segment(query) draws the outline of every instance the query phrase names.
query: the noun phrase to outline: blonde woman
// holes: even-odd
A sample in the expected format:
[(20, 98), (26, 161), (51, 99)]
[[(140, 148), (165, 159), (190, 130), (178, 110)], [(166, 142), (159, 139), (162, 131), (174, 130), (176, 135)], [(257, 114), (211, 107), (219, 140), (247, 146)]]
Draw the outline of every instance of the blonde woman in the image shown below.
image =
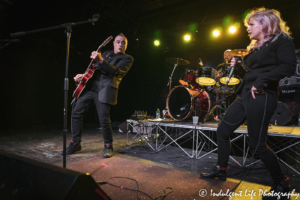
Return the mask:
[[(208, 173), (200, 173), (201, 177), (226, 180), (226, 174), (231, 146), (230, 143), (230, 134), (242, 124), (246, 119), (248, 126), (248, 132), (250, 144), (253, 151), (262, 161), (268, 170), (274, 182), (274, 184), (271, 190), (279, 194), (282, 200), (286, 198), (284, 194), (290, 192), (289, 178), (284, 175), (277, 157), (267, 144), (267, 139), (268, 125), (273, 114), (277, 106), (278, 91), (277, 90), (279, 80), (285, 77), (290, 76), (295, 72), (296, 66), (296, 58), (294, 46), (290, 34), (289, 29), (281, 18), (280, 13), (272, 9), (259, 8), (254, 10), (245, 18), (244, 22), (251, 41), (248, 47), (249, 53), (245, 56), (243, 65), (247, 71), (240, 86), (236, 92), (240, 95), (236, 100), (229, 108), (224, 117), (217, 130), (218, 148), (218, 161), (214, 168)], [(272, 196), (264, 195), (262, 199), (277, 199), (277, 196)], [(235, 58), (231, 62), (232, 67), (235, 63)]]

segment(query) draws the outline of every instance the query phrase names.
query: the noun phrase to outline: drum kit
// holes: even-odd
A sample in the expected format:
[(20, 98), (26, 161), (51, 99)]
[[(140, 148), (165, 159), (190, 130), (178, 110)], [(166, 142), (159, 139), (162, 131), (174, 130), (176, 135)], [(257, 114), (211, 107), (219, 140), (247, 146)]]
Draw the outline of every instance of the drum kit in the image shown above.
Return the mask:
[[(236, 86), (241, 82), (238, 78), (231, 76), (228, 82), (231, 67), (225, 67), (225, 70), (222, 69), (218, 71), (212, 68), (204, 67), (197, 70), (190, 69), (186, 69), (184, 74), (181, 77), (179, 81), (180, 85), (175, 87), (171, 90), (172, 77), (176, 66), (181, 65), (188, 65), (189, 61), (179, 58), (169, 58), (165, 60), (170, 63), (174, 64), (174, 68), (170, 77), (168, 85), (170, 88), (166, 103), (167, 108), (169, 116), (173, 119), (177, 121), (181, 121), (189, 119), (193, 116), (199, 116), (199, 120), (203, 122), (206, 121), (211, 111), (215, 110), (218, 102), (220, 102), (219, 97), (222, 97), (222, 102), (226, 101), (226, 98), (233, 95), (236, 89)], [(247, 50), (241, 49), (231, 51), (232, 55), (242, 57), (246, 54)], [(216, 95), (216, 106), (212, 108), (213, 103), (210, 94), (215, 93)], [(226, 110), (226, 106), (219, 106), (223, 112)], [(222, 114), (224, 115), (225, 113), (219, 113)]]

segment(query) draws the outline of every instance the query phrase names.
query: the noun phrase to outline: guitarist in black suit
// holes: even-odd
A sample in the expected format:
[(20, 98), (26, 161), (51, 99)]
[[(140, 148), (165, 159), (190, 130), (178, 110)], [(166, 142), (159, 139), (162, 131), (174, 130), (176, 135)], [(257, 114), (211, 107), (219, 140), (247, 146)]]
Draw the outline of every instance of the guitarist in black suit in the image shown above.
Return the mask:
[[(83, 115), (88, 109), (89, 105), (93, 102), (95, 103), (99, 119), (102, 129), (105, 150), (104, 151), (103, 157), (108, 158), (113, 156), (113, 147), (112, 130), (110, 118), (110, 112), (111, 106), (116, 104), (117, 100), (119, 85), (122, 79), (127, 73), (131, 67), (134, 59), (129, 55), (125, 54), (128, 42), (126, 37), (121, 32), (115, 39), (113, 43), (114, 47), (114, 51), (106, 51), (101, 54), (96, 51), (93, 51), (90, 58), (94, 59), (96, 61), (93, 67), (97, 68), (93, 76), (87, 83), (86, 87), (73, 108), (71, 118), (71, 125), (72, 139), (69, 146), (66, 151), (66, 155), (71, 154), (81, 150), (82, 123)], [(77, 74), (74, 78), (75, 82), (79, 83), (84, 74)], [(61, 156), (62, 152), (60, 152)]]

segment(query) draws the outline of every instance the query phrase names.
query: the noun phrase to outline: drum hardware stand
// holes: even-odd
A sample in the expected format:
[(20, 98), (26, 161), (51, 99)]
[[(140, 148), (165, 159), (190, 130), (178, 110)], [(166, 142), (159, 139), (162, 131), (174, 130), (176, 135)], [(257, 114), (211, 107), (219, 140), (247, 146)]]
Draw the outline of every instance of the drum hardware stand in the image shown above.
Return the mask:
[[(229, 73), (227, 81), (225, 87), (223, 87), (223, 91), (222, 102), (222, 104), (223, 102), (225, 106), (226, 111), (227, 110), (226, 101), (226, 96), (225, 98), (226, 93), (226, 90), (231, 79), (233, 74), (234, 69), (235, 71), (236, 64), (234, 64), (231, 69)], [(225, 99), (225, 103), (224, 103), (224, 99)], [(226, 62), (225, 65), (226, 67)]]
[(169, 85), (169, 91), (171, 91), (172, 77), (175, 70), (178, 65), (178, 60), (176, 64), (174, 64), (174, 67), (170, 77), (169, 76), (169, 81), (167, 85), (168, 87)]
[[(226, 90), (228, 86), (228, 84), (231, 78), (231, 74), (230, 73), (226, 84), (224, 88), (223, 86), (223, 90), (221, 102), (221, 106), (218, 105), (219, 107), (220, 108), (224, 111), (223, 113), (221, 112), (218, 116), (218, 112), (217, 112), (218, 118), (222, 118), (221, 119), (224, 117), (220, 116), (224, 113), (224, 115), (227, 109), (227, 101), (226, 103), (227, 98), (226, 94)], [(217, 110), (218, 111), (220, 109)], [(226, 66), (226, 63), (225, 64)]]
[[(222, 113), (222, 110), (224, 114), (225, 112), (226, 108), (225, 110), (221, 105), (223, 104), (219, 105), (218, 106), (219, 100), (219, 92), (217, 89), (216, 101), (216, 105), (213, 107), (209, 113), (207, 113), (203, 120), (203, 123), (207, 121), (208, 119), (212, 117), (214, 121), (219, 121), (215, 119), (214, 114), (214, 112), (217, 108), (217, 112), (216, 116), (217, 115), (219, 119), (219, 115), (220, 117)], [(219, 113), (219, 109), (221, 111), (220, 114), (220, 115), (217, 113)], [(220, 102), (223, 102), (223, 98), (222, 101)]]
[(216, 122), (217, 120), (214, 119), (214, 114), (215, 113), (213, 113), (215, 109), (220, 109), (224, 111), (225, 114), (225, 110), (222, 106), (218, 105), (215, 105), (207, 115), (206, 113), (206, 116), (204, 118), (203, 123), (209, 119), (211, 117), (213, 117), (213, 118)]
[[(197, 113), (198, 105), (197, 107), (198, 103), (198, 96), (200, 96), (204, 91), (205, 90), (200, 90), (202, 91), (198, 94), (200, 95), (194, 96), (194, 116), (198, 116)], [(200, 109), (199, 117), (200, 119), (201, 109), (201, 101), (199, 101), (199, 105)], [(204, 123), (204, 121), (201, 122)]]

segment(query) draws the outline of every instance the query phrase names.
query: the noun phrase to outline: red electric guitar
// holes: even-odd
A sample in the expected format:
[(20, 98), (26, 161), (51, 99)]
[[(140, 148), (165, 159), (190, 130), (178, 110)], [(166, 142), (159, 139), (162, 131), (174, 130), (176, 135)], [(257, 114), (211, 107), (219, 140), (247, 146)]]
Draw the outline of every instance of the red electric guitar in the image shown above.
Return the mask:
[[(95, 60), (93, 58), (92, 60), (84, 74), (81, 80), (78, 84), (78, 85), (73, 94), (74, 99), (72, 100), (71, 105), (75, 105), (74, 104), (79, 97), (86, 85), (86, 84), (88, 81), (93, 75), (96, 68), (93, 67), (93, 65), (95, 62)], [(100, 51), (102, 48), (103, 47), (113, 39), (113, 38), (114, 37), (110, 36), (99, 46), (97, 52), (101, 52)]]

